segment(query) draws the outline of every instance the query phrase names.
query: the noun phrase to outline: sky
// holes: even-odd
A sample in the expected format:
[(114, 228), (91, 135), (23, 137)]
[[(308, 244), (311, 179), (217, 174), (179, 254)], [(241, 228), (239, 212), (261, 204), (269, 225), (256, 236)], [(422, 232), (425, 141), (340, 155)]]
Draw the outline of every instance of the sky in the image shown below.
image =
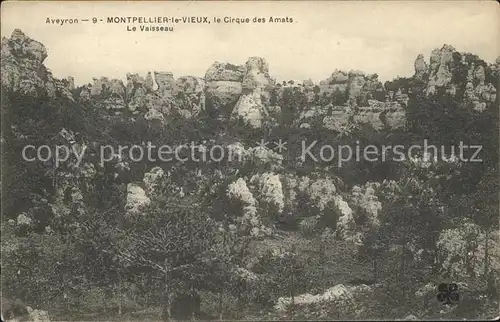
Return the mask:
[[(335, 69), (348, 70), (354, 69), (378, 74), (381, 81), (413, 75), (415, 57), (422, 53), (427, 61), (432, 50), (448, 43), (461, 52), (471, 52), (492, 63), (500, 54), (500, 5), (495, 1), (321, 1), (313, 2), (291, 1), (269, 2), (265, 1), (223, 2), (210, 1), (168, 2), (95, 2), (91, 1), (43, 2), (18, 1), (3, 3), (1, 9), (1, 37), (8, 37), (16, 27), (20, 29), (28, 36), (46, 45), (48, 56), (44, 64), (59, 78), (74, 76), (76, 84), (90, 83), (94, 77), (126, 79), (126, 73), (137, 73), (144, 75), (149, 71), (170, 71), (175, 77), (190, 75), (203, 77), (206, 71), (214, 61), (242, 64), (251, 56), (265, 57), (269, 65), (271, 76), (279, 80), (300, 80), (311, 79), (316, 82), (327, 78)], [(144, 17), (169, 16), (207, 16), (211, 20), (215, 18), (292, 17), (294, 23), (236, 24), (176, 24), (173, 32), (127, 32), (127, 24), (108, 24), (105, 19), (116, 16), (139, 16)], [(61, 25), (47, 24), (46, 19), (77, 18), (81, 23)], [(80, 20), (94, 17), (105, 20), (96, 24)], [(140, 24), (128, 24), (139, 28)]]

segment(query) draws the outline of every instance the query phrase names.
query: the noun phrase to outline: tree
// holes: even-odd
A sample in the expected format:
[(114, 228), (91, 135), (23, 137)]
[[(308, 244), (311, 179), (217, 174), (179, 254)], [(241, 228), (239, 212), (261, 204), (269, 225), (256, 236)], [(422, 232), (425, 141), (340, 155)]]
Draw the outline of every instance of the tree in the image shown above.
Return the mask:
[[(172, 317), (172, 302), (176, 295), (187, 291), (187, 287), (195, 286), (203, 280), (204, 267), (213, 260), (214, 221), (191, 200), (169, 200), (159, 197), (145, 213), (130, 219), (125, 226), (119, 227), (117, 233), (118, 237), (114, 244), (117, 250), (117, 254), (120, 259), (127, 262), (132, 266), (158, 272), (163, 276), (163, 295), (164, 299), (162, 317), (165, 321)], [(178, 280), (188, 281), (188, 285), (183, 285), (177, 282)]]

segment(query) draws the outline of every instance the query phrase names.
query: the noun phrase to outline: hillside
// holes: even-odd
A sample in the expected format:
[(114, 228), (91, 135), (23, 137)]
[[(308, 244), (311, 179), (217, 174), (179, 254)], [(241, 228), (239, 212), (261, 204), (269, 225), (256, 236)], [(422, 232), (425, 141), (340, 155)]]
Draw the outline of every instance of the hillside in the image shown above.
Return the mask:
[[(1, 44), (2, 134), (2, 297), (19, 304), (20, 309), (1, 308), (5, 317), (26, 316), (57, 320), (190, 319), (409, 319), (492, 318), (497, 315), (500, 268), (498, 213), (498, 125), (500, 56), (493, 64), (446, 44), (432, 51), (428, 60), (422, 54), (415, 58), (415, 75), (381, 83), (376, 74), (336, 70), (324, 81), (276, 81), (264, 57), (251, 57), (245, 62), (214, 62), (202, 76), (177, 76), (165, 71), (151, 71), (146, 75), (126, 74), (127, 82), (98, 75), (90, 85), (75, 86), (73, 78), (56, 79), (44, 64), (48, 52), (45, 46), (17, 29)], [(437, 301), (439, 283), (457, 283), (461, 300), (448, 306)], [(371, 156), (365, 151), (378, 148)]]

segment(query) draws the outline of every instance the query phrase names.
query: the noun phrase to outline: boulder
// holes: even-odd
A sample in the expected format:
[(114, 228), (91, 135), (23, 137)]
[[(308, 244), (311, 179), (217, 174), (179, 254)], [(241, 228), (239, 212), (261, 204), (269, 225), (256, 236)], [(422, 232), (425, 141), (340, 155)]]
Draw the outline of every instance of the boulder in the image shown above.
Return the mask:
[(150, 204), (150, 200), (145, 191), (142, 187), (137, 184), (133, 183), (129, 183), (127, 186), (127, 196), (125, 208), (127, 214), (131, 215), (135, 215), (140, 214), (142, 210)]
[(241, 202), (242, 210), (242, 215), (239, 219), (240, 223), (245, 226), (249, 228), (257, 228), (261, 226), (261, 220), (258, 213), (257, 208), (258, 204), (252, 193), (248, 187), (245, 180), (240, 178), (229, 185), (227, 191), (227, 195), (229, 199), (236, 200)]
[[(329, 288), (323, 294), (312, 294), (308, 293), (296, 295), (293, 302), (294, 306), (294, 311), (302, 316), (305, 316), (320, 320), (342, 320), (346, 319), (350, 320), (354, 318), (361, 318), (355, 307), (360, 304), (359, 299), (366, 294), (370, 294), (373, 290), (369, 286), (363, 285), (355, 286), (338, 284)], [(280, 297), (275, 306), (275, 310), (281, 313), (288, 312), (289, 308), (293, 300), (289, 297)]]
[(209, 102), (211, 107), (215, 110), (223, 110), (227, 112), (231, 111), (234, 105), (238, 100), (242, 92), (242, 86), (240, 82), (232, 81), (212, 81), (207, 83), (205, 93), (207, 102)]
[[(216, 111), (220, 115), (229, 115), (233, 111), (234, 107), (241, 95), (244, 88), (250, 90), (259, 87), (261, 83), (267, 81), (268, 73), (267, 63), (263, 59), (257, 58), (250, 58), (244, 66), (225, 63), (216, 62), (205, 72), (205, 80), (206, 84), (205, 95), (206, 102), (212, 111)], [(240, 110), (245, 110), (249, 103), (253, 104), (251, 97), (247, 97), (240, 102), (244, 105)], [(244, 115), (248, 114), (245, 111)]]
[(474, 92), (475, 96), (477, 96), (480, 100), (488, 102), (495, 102), (496, 100), (496, 88), (491, 84), (490, 83), (485, 85), (483, 80), (483, 84), (480, 83), (475, 89)]
[(265, 172), (267, 173), (258, 174), (254, 175), (250, 180), (250, 184), (254, 185), (260, 197), (259, 202), (269, 205), (272, 205), (275, 210), (276, 208), (277, 214), (281, 214), (284, 208), (284, 197), (281, 180), (279, 175), (271, 172)]
[(331, 111), (331, 115), (324, 117), (323, 122), (323, 126), (328, 129), (338, 132), (343, 132), (348, 124), (349, 120), (349, 113), (346, 107), (340, 106), (335, 106)]
[(29, 316), (29, 320), (27, 321), (40, 322), (50, 322), (50, 320), (49, 316), (47, 312), (42, 310), (32, 309), (31, 307), (27, 306), (26, 308), (28, 312)]
[(409, 315), (402, 319), (404, 321), (419, 321), (420, 319), (414, 315), (410, 315), (412, 314)]
[(223, 81), (242, 82), (245, 71), (245, 67), (240, 65), (236, 65), (225, 63), (216, 62), (209, 67), (205, 74), (205, 82), (219, 81)]
[(262, 92), (258, 89), (241, 95), (234, 109), (233, 109), (231, 117), (234, 119), (239, 119), (243, 121), (243, 123), (254, 129), (261, 128), (265, 119), (268, 115), (266, 110), (262, 102), (260, 93)]

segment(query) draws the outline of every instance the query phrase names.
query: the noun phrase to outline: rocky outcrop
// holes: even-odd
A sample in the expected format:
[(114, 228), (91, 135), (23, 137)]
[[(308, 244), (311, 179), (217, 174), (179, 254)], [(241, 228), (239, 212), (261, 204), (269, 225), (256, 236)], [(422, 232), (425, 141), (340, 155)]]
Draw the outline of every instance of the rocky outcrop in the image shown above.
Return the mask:
[(406, 113), (399, 103), (395, 102), (382, 102), (374, 100), (368, 100), (368, 107), (359, 107), (359, 111), (354, 116), (354, 120), (360, 123), (369, 123), (377, 130), (385, 128), (395, 129), (404, 127), (406, 118)]
[[(136, 73), (127, 73), (126, 76), (127, 81), (126, 90), (126, 94), (129, 101), (132, 96), (133, 96), (135, 91), (139, 88), (144, 87), (145, 83), (146, 83), (144, 79)], [(151, 76), (151, 74), (149, 71), (149, 76)], [(152, 84), (151, 86), (151, 91), (152, 89)]]
[[(50, 322), (50, 318), (47, 311), (35, 309), (25, 305), (21, 300), (17, 299), (11, 300), (12, 299), (2, 297), (2, 308), (1, 317), (2, 321), (21, 321), (46, 322)], [(11, 246), (7, 249), (11, 252)], [(12, 220), (10, 218), (9, 222)]]
[(261, 128), (263, 124), (265, 119), (268, 115), (266, 110), (262, 102), (261, 93), (261, 89), (258, 89), (242, 94), (239, 99), (234, 109), (233, 109), (231, 117), (237, 120), (242, 120), (244, 124), (254, 129)]
[(120, 111), (126, 108), (126, 89), (122, 81), (117, 79), (109, 79), (105, 77), (98, 78), (93, 78), (93, 84), (90, 89), (90, 96), (94, 99), (97, 104), (103, 108), (107, 109), (111, 111)]
[(86, 103), (84, 102), (89, 102), (91, 99), (91, 86), (87, 85), (85, 85), (81, 87), (81, 90), (78, 98), (79, 102)]
[(339, 132), (343, 132), (347, 130), (350, 125), (361, 124), (370, 124), (375, 130), (388, 129), (399, 129), (404, 128), (406, 121), (406, 112), (403, 106), (395, 101), (382, 102), (375, 100), (368, 100), (367, 106), (361, 106), (354, 108), (347, 105), (343, 106), (319, 107), (307, 110), (301, 113), (298, 119), (301, 124), (300, 128), (307, 128), (318, 125), (328, 130)]
[(299, 314), (319, 320), (336, 318), (339, 319), (360, 318), (356, 309), (356, 303), (361, 297), (372, 293), (373, 289), (369, 286), (363, 284), (355, 286), (351, 285), (338, 284), (327, 289), (324, 293), (318, 294), (312, 294), (308, 293), (297, 295), (293, 298), (287, 297), (280, 297), (274, 307), (277, 312), (288, 312), (290, 306), (294, 304), (294, 311)]
[(29, 316), (29, 320), (27, 321), (40, 322), (49, 322), (51, 321), (48, 313), (47, 312), (47, 311), (35, 309), (30, 308), (29, 306), (25, 308), (27, 309)]
[(424, 56), (421, 54), (419, 54), (416, 59), (414, 65), (415, 73), (415, 77), (418, 79), (422, 79), (428, 71), (428, 67), (426, 61), (425, 63)]
[(246, 124), (253, 128), (260, 128), (265, 120), (268, 116), (267, 110), (264, 106), (269, 105), (270, 91), (273, 82), (269, 75), (269, 67), (267, 63), (263, 58), (257, 57), (251, 57), (246, 63), (246, 67), (245, 74), (242, 81), (242, 93), (232, 113), (232, 118), (241, 120)]
[(265, 89), (267, 86), (272, 84), (272, 80), (269, 75), (269, 68), (268, 64), (264, 58), (258, 57), (250, 57), (245, 65), (245, 74), (242, 81), (242, 88), (246, 90), (254, 90), (258, 88)]
[(330, 94), (338, 90), (342, 92), (346, 91), (348, 86), (349, 76), (347, 72), (336, 69), (329, 78), (325, 80), (320, 82), (320, 94), (327, 93), (325, 94)]
[(128, 215), (135, 215), (140, 214), (142, 210), (150, 204), (150, 198), (146, 194), (145, 190), (137, 184), (129, 183), (127, 186), (127, 197), (126, 202), (125, 209)]
[(147, 111), (144, 115), (144, 118), (149, 121), (157, 121), (161, 124), (163, 124), (167, 121), (168, 117), (171, 113), (173, 108), (173, 103), (172, 99), (168, 97), (164, 97), (160, 96), (155, 93), (149, 93), (145, 96), (143, 108)]
[(177, 79), (174, 90), (174, 97), (176, 102), (176, 106), (182, 107), (179, 111), (182, 115), (188, 118), (197, 116), (205, 110), (205, 81), (201, 78), (196, 77), (192, 76), (184, 76)]
[(346, 107), (341, 106), (337, 106), (332, 109), (330, 115), (323, 117), (323, 125), (326, 129), (338, 132), (344, 132), (348, 126), (352, 112)]
[(349, 74), (349, 79), (347, 89), (349, 97), (349, 98), (353, 98), (355, 99), (360, 96), (362, 90), (366, 82), (365, 74), (363, 72), (359, 71), (350, 71)]
[(419, 321), (420, 319), (414, 315), (411, 315), (411, 314), (407, 316), (402, 319), (404, 321)]
[(448, 45), (444, 45), (441, 49), (435, 49), (431, 52), (429, 68), (429, 72), (427, 90), (427, 94), (431, 95), (436, 93), (436, 87), (444, 87), (451, 82), (452, 76), (451, 69), (453, 61), (453, 53), (456, 51), (454, 47)]
[[(347, 72), (335, 70), (329, 78), (321, 82), (319, 86), (295, 86), (296, 92), (303, 94), (304, 108), (297, 113), (294, 122), (298, 127), (306, 129), (318, 126), (337, 132), (343, 132), (356, 123), (368, 123), (378, 130), (385, 128), (389, 129), (402, 128), (405, 123), (405, 107), (409, 99), (408, 95), (403, 93), (399, 90), (388, 99), (383, 101), (387, 97), (384, 89), (376, 74), (367, 75), (360, 71), (353, 71)], [(316, 97), (311, 101), (308, 97), (309, 92)]]
[(147, 91), (153, 91), (154, 87), (154, 81), (151, 72), (148, 72), (144, 82), (144, 85)]
[(89, 88), (83, 88), (80, 95), (80, 99), (87, 102), (90, 98), (98, 104), (109, 110), (114, 111), (115, 114), (121, 114), (127, 110), (134, 114), (142, 114), (147, 121), (157, 121), (161, 124), (167, 121), (168, 117), (174, 110), (184, 117), (194, 117), (204, 110), (205, 102), (204, 87), (204, 83), (201, 78), (186, 76), (175, 79), (172, 73), (168, 72), (148, 72), (145, 78), (137, 74), (128, 73), (126, 86), (119, 80), (109, 80), (106, 78), (94, 79), (94, 84)]
[(162, 97), (171, 97), (175, 87), (175, 80), (172, 73), (168, 72), (154, 72), (154, 75), (156, 83), (158, 87), (157, 89), (157, 93)]
[[(486, 109), (488, 103), (492, 103), (496, 101), (497, 90), (493, 84), (489, 83), (485, 83), (486, 75), (485, 68), (481, 65), (476, 68), (471, 70), (471, 74), (473, 74), (472, 82), (468, 82), (466, 86), (466, 92), (464, 96), (471, 102), (474, 109), (480, 112)], [(474, 83), (477, 84), (474, 89)]]
[(236, 65), (225, 63), (216, 62), (206, 71), (205, 78), (205, 82), (222, 81), (232, 81), (242, 83), (245, 71), (245, 67), (241, 65)]
[(227, 145), (225, 147), (228, 153), (228, 159), (230, 162), (239, 163), (244, 166), (250, 166), (258, 168), (264, 171), (274, 171), (281, 170), (282, 166), (283, 156), (275, 152), (269, 148), (258, 146), (249, 148), (245, 148), (243, 144), (239, 142), (235, 142)]
[(253, 236), (258, 236), (260, 232), (260, 227), (262, 226), (261, 219), (258, 213), (257, 208), (258, 204), (252, 193), (249, 189), (244, 179), (240, 178), (229, 185), (227, 191), (227, 197), (231, 200), (236, 200), (240, 202), (242, 207), (241, 212), (242, 212), (241, 216), (237, 219), (239, 223), (243, 226), (248, 228)]
[(190, 76), (184, 76), (176, 79), (175, 90), (175, 95), (182, 94), (186, 95), (203, 93), (205, 85), (204, 79), (198, 77)]
[(161, 184), (161, 180), (164, 179), (165, 174), (162, 168), (160, 167), (155, 167), (150, 170), (150, 171), (145, 173), (144, 176), (143, 181), (145, 185), (146, 191), (149, 195), (153, 195), (157, 193), (158, 192), (158, 188)]
[(212, 110), (218, 113), (228, 115), (241, 94), (242, 90), (242, 83), (245, 71), (245, 66), (238, 65), (234, 65), (226, 63), (215, 62), (205, 73), (205, 77), (206, 87), (205, 91), (207, 104)]
[[(382, 86), (375, 75), (367, 75), (358, 71), (347, 72), (335, 70), (328, 79), (315, 86), (312, 81), (304, 82), (290, 82), (277, 86), (269, 74), (269, 66), (263, 58), (252, 57), (243, 65), (215, 62), (207, 71), (204, 79), (190, 76), (181, 77), (176, 80), (171, 72), (150, 72), (144, 77), (129, 72), (126, 76), (126, 85), (120, 79), (94, 78), (92, 85), (80, 87), (78, 100), (92, 104), (107, 110), (112, 114), (119, 115), (127, 111), (151, 122), (165, 123), (174, 112), (184, 117), (195, 117), (204, 112), (216, 112), (212, 116), (229, 117), (253, 129), (260, 129), (265, 123), (275, 124), (282, 111), (281, 105), (287, 105), (283, 98), (287, 90), (300, 97), (299, 106), (301, 110), (297, 126), (306, 128), (320, 124), (326, 128), (341, 131), (353, 120), (350, 106), (360, 105), (359, 111), (356, 121), (373, 123), (376, 128), (381, 128), (383, 124), (397, 124), (402, 117), (401, 111), (388, 113), (388, 122), (381, 121), (377, 114), (371, 114), (370, 108), (363, 108)], [(75, 81), (71, 78), (59, 81), (54, 79), (42, 64), (47, 55), (43, 45), (26, 37), (19, 31), (15, 31), (11, 39), (4, 39), (2, 45), (2, 63), (3, 83), (10, 88), (33, 94), (42, 90), (51, 95), (62, 95), (71, 99)], [(318, 95), (337, 95), (340, 91), (345, 106), (328, 106), (316, 101)], [(476, 90), (474, 95), (486, 96), (491, 92), (490, 88), (483, 86)], [(29, 67), (29, 71), (22, 69), (23, 65)]]
[(279, 175), (269, 172), (254, 175), (251, 179), (249, 183), (253, 184), (261, 197), (260, 202), (272, 207), (274, 210), (275, 208), (277, 214), (281, 214), (284, 208), (284, 197), (283, 193), (281, 180)]
[(352, 70), (348, 72), (339, 70), (335, 70), (329, 78), (320, 82), (319, 89), (319, 95), (328, 97), (333, 95), (333, 99), (338, 100), (339, 97), (344, 100), (344, 103), (350, 102), (351, 105), (365, 105), (367, 99), (371, 99), (382, 96), (384, 91), (382, 83), (378, 80), (378, 76), (375, 74), (366, 75), (363, 71)]
[[(424, 84), (424, 93), (430, 96), (442, 91), (454, 96), (459, 95), (475, 110), (482, 111), (497, 100), (497, 89), (494, 80), (498, 79), (500, 62), (488, 65), (473, 55), (458, 52), (451, 46), (445, 44), (442, 48), (433, 50), (427, 63), (423, 55), (418, 55), (414, 63), (415, 73), (414, 77), (393, 82), (394, 86), (386, 90), (375, 74), (370, 75), (354, 69), (348, 72), (336, 69), (329, 77), (316, 85), (311, 81), (291, 81), (276, 84), (270, 76), (268, 63), (261, 57), (250, 57), (244, 65), (216, 62), (206, 70), (204, 78), (185, 76), (175, 79), (171, 72), (149, 72), (143, 77), (137, 74), (126, 74), (126, 85), (120, 79), (94, 78), (93, 84), (80, 87), (77, 91), (78, 101), (96, 105), (116, 115), (127, 112), (151, 122), (162, 125), (175, 113), (186, 118), (196, 117), (205, 112), (213, 118), (230, 118), (252, 129), (259, 129), (263, 126), (274, 126), (285, 116), (290, 114), (292, 126), (307, 129), (318, 126), (337, 132), (347, 131), (351, 125), (363, 123), (371, 124), (375, 129), (390, 129), (403, 128), (405, 121), (405, 110), (411, 95), (410, 83), (417, 81)], [(71, 77), (61, 80), (54, 79), (43, 64), (48, 52), (42, 44), (27, 37), (17, 28), (10, 38), (2, 38), (2, 86), (13, 91), (35, 96), (46, 95), (53, 97), (60, 96), (73, 100), (74, 81)]]
[(157, 120), (162, 123), (165, 122), (166, 117), (170, 114), (171, 104), (170, 99), (172, 95), (173, 85), (172, 86), (173, 78), (172, 73), (164, 73), (154, 72), (155, 78), (158, 77), (156, 90), (154, 90), (154, 82), (150, 71), (148, 73), (145, 79), (137, 74), (127, 74), (127, 84), (126, 88), (127, 106), (128, 110), (134, 113), (144, 112), (144, 118), (149, 121)]
[(222, 114), (227, 115), (232, 111), (232, 108), (237, 101), (242, 92), (242, 87), (240, 82), (220, 80), (216, 81), (207, 82), (205, 94), (206, 94), (207, 106), (210, 106), (210, 109), (217, 112), (218, 114)]
[(1, 83), (4, 89), (17, 93), (34, 97), (40, 97), (46, 95), (53, 98), (60, 96), (73, 100), (72, 94), (63, 81), (55, 79), (43, 64), (47, 56), (47, 50), (43, 44), (28, 37), (20, 29), (15, 29), (10, 38), (2, 37), (1, 44)]
[(273, 82), (269, 74), (269, 67), (267, 63), (263, 58), (257, 57), (250, 57), (244, 66), (216, 62), (206, 71), (205, 78), (206, 85), (205, 90), (207, 107), (218, 116), (229, 116), (234, 120), (241, 120), (243, 123), (251, 128), (260, 128), (268, 116), (268, 113), (266, 108), (269, 104)]
[[(126, 77), (127, 79), (126, 91), (127, 105), (128, 109), (133, 112), (141, 109), (145, 107), (146, 103), (146, 96), (149, 91), (148, 90), (144, 79), (140, 75), (136, 74), (127, 73)], [(152, 91), (152, 86), (150, 86), (150, 87)]]
[[(414, 79), (423, 81), (425, 85), (425, 95), (430, 96), (435, 95), (439, 92), (443, 92), (460, 99), (462, 99), (475, 110), (481, 112), (496, 101), (496, 95), (498, 83), (498, 62), (488, 65), (476, 56), (466, 53), (460, 53), (453, 47), (449, 45), (444, 45), (443, 48), (432, 50), (429, 60), (429, 65), (425, 61), (423, 55), (418, 55), (415, 64), (415, 70)], [(493, 84), (488, 82), (487, 78), (487, 74), (491, 75), (490, 80), (494, 82)]]

